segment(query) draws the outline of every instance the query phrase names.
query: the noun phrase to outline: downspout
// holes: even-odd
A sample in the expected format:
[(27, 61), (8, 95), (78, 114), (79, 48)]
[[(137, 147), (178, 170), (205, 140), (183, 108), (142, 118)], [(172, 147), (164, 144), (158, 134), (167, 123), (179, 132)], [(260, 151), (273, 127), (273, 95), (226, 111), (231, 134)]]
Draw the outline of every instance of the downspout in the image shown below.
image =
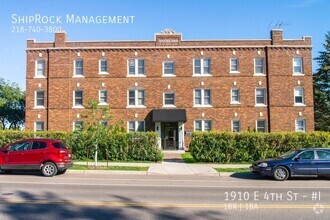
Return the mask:
[(50, 56), (49, 53), (50, 51), (48, 47), (47, 52), (47, 79), (46, 77), (47, 81), (47, 100), (46, 117), (46, 131), (50, 130), (49, 129), (49, 85), (50, 71), (49, 73), (50, 69), (50, 59), (49, 61)]
[(269, 65), (268, 50), (268, 46), (265, 47), (265, 52), (266, 68), (266, 82), (267, 98), (267, 118), (268, 124), (267, 122), (268, 128), (268, 132), (271, 132), (271, 124), (270, 107), (270, 92), (269, 73)]

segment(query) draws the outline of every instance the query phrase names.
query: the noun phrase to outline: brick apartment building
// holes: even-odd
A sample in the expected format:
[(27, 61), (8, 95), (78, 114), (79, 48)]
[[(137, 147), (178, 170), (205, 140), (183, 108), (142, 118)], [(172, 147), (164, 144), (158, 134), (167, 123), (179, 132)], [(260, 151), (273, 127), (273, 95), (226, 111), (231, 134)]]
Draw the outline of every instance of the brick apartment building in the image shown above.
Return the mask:
[(163, 149), (183, 149), (187, 147), (192, 132), (197, 130), (206, 131), (211, 130), (232, 131), (255, 130), (263, 132), (284, 131), (312, 131), (314, 127), (311, 44), (311, 37), (305, 37), (301, 39), (283, 39), (282, 30), (272, 30), (270, 39), (242, 40), (182, 40), (182, 35), (171, 30), (167, 29), (154, 35), (154, 40), (138, 41), (67, 41), (66, 32), (55, 33), (55, 42), (37, 42), (33, 40), (27, 40), (26, 128), (30, 130), (62, 130), (69, 131), (79, 127), (83, 124), (81, 117), (88, 99), (98, 100), (100, 105), (110, 106), (116, 119), (123, 119), (127, 126), (127, 131), (156, 131), (159, 136), (159, 146)]

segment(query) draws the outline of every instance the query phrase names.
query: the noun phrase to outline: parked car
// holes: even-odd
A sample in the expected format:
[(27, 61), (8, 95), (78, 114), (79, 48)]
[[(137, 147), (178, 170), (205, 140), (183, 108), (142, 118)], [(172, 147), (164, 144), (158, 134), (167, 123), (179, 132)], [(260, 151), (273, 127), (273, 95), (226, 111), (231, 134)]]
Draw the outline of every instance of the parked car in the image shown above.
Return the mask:
[(59, 140), (45, 139), (33, 138), (35, 139), (26, 139), (11, 143), (0, 149), (0, 170), (3, 172), (9, 172), (15, 170), (40, 170), (44, 176), (51, 177), (57, 174), (61, 174), (65, 173), (68, 168), (72, 166), (73, 163), (72, 158), (72, 152), (63, 142)]
[(283, 181), (293, 176), (308, 176), (312, 175), (317, 176), (330, 176), (330, 148), (304, 148), (302, 149), (294, 150), (287, 153), (279, 157), (262, 160), (254, 162), (250, 168), (251, 172), (259, 174), (265, 176), (271, 176), (276, 180)]

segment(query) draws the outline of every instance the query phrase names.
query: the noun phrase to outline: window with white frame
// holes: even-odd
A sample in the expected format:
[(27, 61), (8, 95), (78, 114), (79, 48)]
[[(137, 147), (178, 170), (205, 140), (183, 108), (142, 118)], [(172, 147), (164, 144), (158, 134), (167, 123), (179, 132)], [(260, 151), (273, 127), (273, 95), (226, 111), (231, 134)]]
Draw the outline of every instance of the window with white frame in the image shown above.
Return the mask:
[(129, 121), (128, 124), (128, 131), (131, 132), (144, 132), (145, 130), (145, 122), (143, 121)]
[(235, 73), (239, 72), (238, 65), (238, 58), (231, 58), (230, 61), (230, 71), (231, 73)]
[(82, 131), (83, 127), (83, 121), (74, 121), (73, 124), (73, 130), (76, 131)]
[(263, 75), (264, 73), (264, 58), (255, 58), (254, 61), (254, 74), (259, 75)]
[(164, 61), (163, 64), (163, 75), (166, 76), (173, 76), (175, 75), (174, 62), (175, 61)]
[(44, 100), (45, 102), (44, 98), (45, 99), (44, 95), (44, 91), (42, 90), (38, 90), (36, 91), (35, 92), (35, 107), (44, 107)]
[(106, 59), (103, 59), (99, 60), (99, 73), (102, 74), (107, 74), (108, 72), (108, 61)]
[(83, 105), (83, 91), (81, 90), (77, 90), (75, 91), (74, 92), (74, 105), (72, 106), (77, 107), (82, 107)]
[(302, 66), (303, 66), (302, 58), (300, 57), (295, 57), (297, 58), (293, 58), (293, 74), (303, 74), (303, 70)]
[(99, 93), (99, 104), (107, 104), (107, 90), (100, 90)]
[(39, 122), (35, 122), (35, 131), (44, 131), (44, 122), (43, 122), (37, 121)]
[(194, 92), (194, 106), (201, 106), (199, 107), (207, 106), (211, 106), (212, 102), (211, 101), (211, 89), (195, 89)]
[(145, 94), (144, 90), (129, 90), (128, 93), (128, 106), (134, 106), (136, 107), (141, 106), (145, 106)]
[(84, 67), (83, 60), (81, 59), (76, 59), (78, 60), (74, 60), (74, 75), (77, 76), (83, 76), (84, 74), (84, 69), (83, 65)]
[(304, 105), (304, 89), (300, 87), (298, 87), (294, 89), (294, 104), (297, 105)]
[(257, 120), (256, 123), (256, 131), (259, 132), (266, 132), (266, 120)]
[(193, 130), (198, 131), (211, 131), (212, 129), (212, 121), (210, 120), (195, 120), (194, 123), (194, 127), (195, 129)]
[(232, 88), (234, 89), (231, 89), (231, 104), (240, 104), (240, 90), (236, 88)]
[(306, 126), (305, 119), (296, 119), (295, 124), (295, 128), (296, 132), (305, 132), (306, 130)]
[(128, 59), (128, 75), (131, 76), (145, 76), (145, 63), (144, 59)]
[(37, 60), (36, 63), (36, 67), (35, 76), (38, 77), (44, 77), (45, 75), (45, 60)]
[(173, 92), (165, 92), (164, 95), (164, 106), (175, 106), (175, 93)]
[(240, 120), (232, 120), (232, 127), (231, 125), (232, 129), (232, 132), (240, 132), (241, 128), (240, 127)]
[(101, 120), (103, 121), (100, 121), (100, 125), (106, 127), (108, 124), (109, 123), (105, 120)]
[(256, 105), (266, 105), (265, 89), (263, 88), (257, 88), (255, 91), (255, 101)]
[(208, 59), (194, 59), (194, 75), (211, 75), (211, 59), (207, 58)]

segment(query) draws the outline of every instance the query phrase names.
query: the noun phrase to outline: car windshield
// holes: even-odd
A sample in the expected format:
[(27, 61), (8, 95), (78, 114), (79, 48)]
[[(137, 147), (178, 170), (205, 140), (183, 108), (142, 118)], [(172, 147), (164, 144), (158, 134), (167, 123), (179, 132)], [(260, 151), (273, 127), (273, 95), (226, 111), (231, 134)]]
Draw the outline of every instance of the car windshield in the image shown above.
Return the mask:
[(280, 156), (280, 158), (285, 159), (286, 159), (290, 158), (294, 156), (298, 153), (300, 152), (297, 150), (293, 150), (295, 151), (290, 151)]

